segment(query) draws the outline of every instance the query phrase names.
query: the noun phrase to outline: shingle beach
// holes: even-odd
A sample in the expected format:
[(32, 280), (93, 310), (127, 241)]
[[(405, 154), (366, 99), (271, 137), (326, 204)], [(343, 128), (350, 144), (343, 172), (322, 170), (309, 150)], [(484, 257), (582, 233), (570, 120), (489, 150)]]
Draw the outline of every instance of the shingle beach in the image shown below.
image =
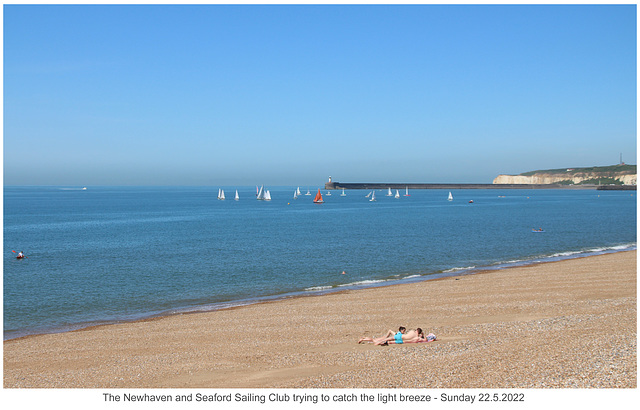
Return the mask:
[[(218, 311), (178, 315), (135, 322), (101, 326), (65, 333), (31, 336), (4, 342), (4, 388), (443, 388), (637, 388), (637, 259), (636, 250), (492, 271), (437, 280), (289, 299)], [(437, 342), (382, 346), (356, 343), (361, 336), (378, 336), (399, 326), (419, 327), (438, 336)]]

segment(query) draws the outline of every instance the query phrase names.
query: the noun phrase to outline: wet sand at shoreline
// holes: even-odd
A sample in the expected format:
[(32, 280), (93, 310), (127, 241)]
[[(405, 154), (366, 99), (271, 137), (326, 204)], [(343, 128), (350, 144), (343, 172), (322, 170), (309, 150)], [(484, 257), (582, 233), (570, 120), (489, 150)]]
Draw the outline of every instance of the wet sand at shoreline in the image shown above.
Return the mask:
[[(4, 342), (4, 388), (291, 388), (460, 388), (637, 387), (637, 276), (636, 250), (428, 281), (283, 300), (212, 312), (177, 315), (136, 322), (95, 327), (66, 333), (32, 336)], [(356, 343), (361, 336), (378, 336), (401, 325), (410, 328), (420, 327), (439, 336), (437, 342), (383, 346)]]

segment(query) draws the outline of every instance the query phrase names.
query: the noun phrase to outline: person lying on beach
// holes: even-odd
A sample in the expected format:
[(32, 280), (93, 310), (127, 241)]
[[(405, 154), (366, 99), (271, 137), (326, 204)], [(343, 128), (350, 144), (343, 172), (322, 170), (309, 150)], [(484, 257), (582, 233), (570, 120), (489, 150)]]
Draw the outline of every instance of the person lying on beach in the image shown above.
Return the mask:
[(377, 345), (385, 342), (389, 340), (398, 340), (402, 342), (403, 335), (406, 334), (406, 329), (404, 326), (400, 326), (398, 332), (395, 332), (389, 329), (384, 336), (378, 338), (364, 337), (360, 338), (358, 342), (359, 344), (365, 342), (373, 343)]
[[(404, 344), (405, 343), (424, 343), (433, 341), (437, 340), (437, 338), (433, 333), (429, 333), (429, 334), (425, 336), (421, 328), (417, 329), (418, 334), (417, 338), (401, 342)], [(395, 340), (393, 340), (386, 342), (382, 343), (382, 345), (397, 344)]]
[(424, 334), (422, 333), (422, 329), (413, 330), (407, 331), (405, 327), (401, 326), (397, 332), (390, 330), (383, 336), (378, 338), (363, 337), (357, 342), (360, 343), (367, 342), (372, 343), (375, 345), (381, 345), (386, 343), (393, 342), (394, 344), (411, 343), (415, 342), (420, 339), (420, 337), (424, 338)]

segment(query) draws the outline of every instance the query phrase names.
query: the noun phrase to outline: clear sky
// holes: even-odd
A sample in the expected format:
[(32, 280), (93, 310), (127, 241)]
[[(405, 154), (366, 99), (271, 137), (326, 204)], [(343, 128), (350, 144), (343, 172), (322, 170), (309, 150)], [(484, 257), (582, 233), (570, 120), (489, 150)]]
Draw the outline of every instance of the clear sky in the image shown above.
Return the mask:
[(8, 185), (321, 185), (330, 177), (340, 182), (465, 182), (490, 183), (500, 173), (514, 174), (539, 169), (617, 164), (621, 152), (626, 163), (636, 164), (636, 6), (560, 6), (556, 5), (364, 6), (47, 6), (5, 5), (4, 16), (4, 183)]

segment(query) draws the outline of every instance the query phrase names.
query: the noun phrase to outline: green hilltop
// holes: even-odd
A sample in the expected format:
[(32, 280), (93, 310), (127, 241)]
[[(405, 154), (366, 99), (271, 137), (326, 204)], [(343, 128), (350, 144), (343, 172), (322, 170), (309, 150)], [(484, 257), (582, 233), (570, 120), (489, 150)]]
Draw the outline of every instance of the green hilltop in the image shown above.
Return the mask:
[(637, 165), (617, 164), (619, 165), (600, 166), (577, 168), (568, 168), (544, 170), (531, 171), (519, 174), (523, 176), (532, 176), (538, 174), (559, 174), (572, 175), (582, 173), (598, 173), (615, 175), (626, 174), (633, 174), (637, 173)]

